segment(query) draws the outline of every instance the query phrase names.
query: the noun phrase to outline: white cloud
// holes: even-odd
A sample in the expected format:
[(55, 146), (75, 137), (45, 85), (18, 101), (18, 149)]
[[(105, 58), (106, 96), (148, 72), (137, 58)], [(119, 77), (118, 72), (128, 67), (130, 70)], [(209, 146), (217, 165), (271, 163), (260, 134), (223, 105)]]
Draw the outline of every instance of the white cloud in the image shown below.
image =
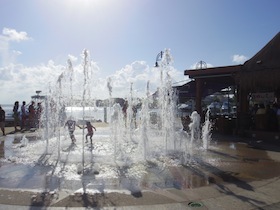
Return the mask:
[(236, 55), (238, 54), (232, 56), (232, 61), (233, 63), (242, 64), (247, 60), (247, 57), (243, 55)]
[(13, 49), (12, 53), (17, 56), (22, 54), (22, 52), (14, 50)]
[(11, 50), (10, 47), (10, 42), (14, 42), (12, 41), (19, 42), (29, 40), (32, 38), (28, 36), (26, 32), (23, 32), (25, 31), (18, 32), (14, 29), (7, 28), (3, 28), (2, 33), (1, 35), (0, 33), (0, 62), (2, 59), (2, 66), (5, 66), (10, 64), (11, 63), (15, 62), (17, 56), (21, 54), (21, 52), (15, 50)]
[(20, 64), (10, 64), (4, 67), (0, 68), (0, 75), (1, 73), (0, 82), (1, 88), (0, 92), (1, 96), (1, 103), (7, 103), (12, 104), (15, 100), (22, 101), (27, 101), (31, 100), (31, 95), (35, 95), (35, 90), (42, 90), (46, 92), (47, 88), (51, 81), (55, 80), (59, 72), (64, 67), (57, 65), (53, 65), (51, 61), (47, 65), (43, 65), (31, 67), (27, 67)]
[(14, 41), (18, 42), (28, 40), (31, 38), (29, 37), (28, 37), (27, 33), (23, 31), (22, 32), (18, 32), (14, 29), (7, 28), (3, 28), (2, 33), (8, 40), (9, 41)]
[(69, 53), (68, 58), (72, 61), (70, 62), (75, 62), (79, 59), (78, 58), (70, 54)]
[[(74, 97), (80, 98), (82, 97), (84, 88), (86, 89), (92, 99), (102, 99), (109, 98), (109, 91), (107, 85), (108, 77), (111, 77), (112, 97), (120, 97), (127, 98), (131, 93), (130, 88), (132, 83), (132, 94), (136, 97), (146, 97), (146, 91), (147, 83), (149, 80), (150, 93), (154, 92), (160, 84), (160, 68), (149, 67), (145, 61), (136, 61), (128, 65), (105, 78), (98, 77), (100, 69), (93, 61), (87, 74), (88, 78), (88, 84), (84, 87), (84, 76), (82, 61), (79, 61), (80, 63), (73, 64), (72, 87), (72, 93)], [(49, 94), (49, 90), (53, 91), (57, 91), (58, 87), (58, 78), (63, 72), (63, 79), (61, 83), (61, 87), (65, 96), (70, 97), (70, 76), (68, 66), (57, 65), (51, 60), (45, 65), (41, 64), (40, 66), (29, 67), (18, 64), (11, 64), (0, 69), (1, 78), (0, 79), (1, 88), (0, 93), (2, 95), (0, 103), (14, 103), (15, 100), (22, 101), (24, 100), (28, 102), (31, 100), (31, 95), (35, 95), (35, 91), (41, 90), (43, 94)], [(173, 82), (184, 80), (183, 72), (177, 70), (170, 66), (162, 71), (165, 79), (167, 71), (171, 77)]]

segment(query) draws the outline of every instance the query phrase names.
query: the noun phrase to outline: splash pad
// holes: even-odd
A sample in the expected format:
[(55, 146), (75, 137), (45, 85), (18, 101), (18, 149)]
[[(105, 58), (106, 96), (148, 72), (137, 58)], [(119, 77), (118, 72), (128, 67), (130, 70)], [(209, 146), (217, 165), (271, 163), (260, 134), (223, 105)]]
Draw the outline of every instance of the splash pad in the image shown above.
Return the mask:
[[(124, 105), (114, 101), (114, 81), (109, 77), (107, 81), (108, 97), (108, 103), (101, 107), (96, 105), (96, 100), (89, 94), (92, 88), (91, 79), (94, 75), (90, 64), (88, 51), (83, 51), (83, 82), (80, 86), (80, 100), (76, 100), (74, 87), (75, 79), (75, 71), (70, 60), (66, 69), (57, 79), (54, 85), (49, 89), (49, 93), (44, 102), (43, 112), (41, 118), (41, 128), (38, 130), (36, 140), (28, 139), (28, 136), (23, 136), (20, 143), (14, 146), (10, 156), (6, 160), (25, 167), (32, 167), (45, 172), (48, 181), (47, 188), (53, 190), (64, 188), (70, 189), (75, 191), (80, 190), (84, 193), (89, 191), (120, 190), (124, 189), (133, 192), (139, 191), (143, 185), (148, 187), (165, 176), (165, 186), (168, 179), (165, 169), (170, 166), (175, 167), (191, 163), (194, 154), (207, 149), (211, 138), (209, 117), (205, 119), (205, 123), (201, 126), (200, 117), (196, 111), (191, 114), (190, 132), (183, 131), (181, 121), (177, 115), (176, 94), (172, 86), (171, 78), (168, 73), (172, 59), (170, 53), (167, 49), (163, 54), (161, 62), (159, 66), (160, 76), (159, 86), (155, 94), (150, 93), (149, 80), (147, 83), (145, 96), (140, 101), (134, 96), (133, 83), (131, 83), (126, 103), (128, 108), (124, 109)], [(68, 118), (73, 118), (81, 128), (76, 128), (74, 134), (77, 141), (72, 145), (65, 123)], [(87, 132), (85, 126), (85, 121), (94, 121), (97, 130), (93, 137), (93, 144), (87, 143), (85, 136)], [(97, 115), (106, 116), (108, 122), (96, 123)], [(157, 175), (151, 178), (146, 178), (151, 171)], [(159, 180), (157, 186), (162, 185)]]

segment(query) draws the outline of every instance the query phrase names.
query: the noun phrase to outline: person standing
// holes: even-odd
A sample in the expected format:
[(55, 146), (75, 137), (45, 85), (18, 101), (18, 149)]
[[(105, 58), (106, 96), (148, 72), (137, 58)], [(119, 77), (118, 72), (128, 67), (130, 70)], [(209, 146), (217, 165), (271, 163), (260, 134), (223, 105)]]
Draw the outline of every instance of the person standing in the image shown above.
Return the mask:
[(23, 130), (26, 126), (27, 115), (26, 108), (26, 102), (24, 101), (22, 102), (21, 111), (21, 128), (22, 132)]
[(33, 101), (31, 101), (31, 103), (28, 108), (29, 114), (28, 116), (29, 120), (29, 124), (30, 128), (33, 128), (34, 127), (35, 115), (35, 106), (34, 108), (35, 102)]
[(6, 137), (5, 130), (5, 112), (0, 105), (0, 126), (4, 137), (5, 135)]
[(278, 130), (280, 133), (280, 103), (277, 103), (276, 115), (278, 120)]
[(261, 114), (259, 115), (263, 114), (266, 114), (266, 110), (264, 105), (265, 104), (261, 103), (260, 102), (259, 107), (256, 113), (257, 115)]
[(19, 129), (17, 129), (17, 127), (20, 123), (20, 119), (18, 118), (20, 118), (19, 114), (20, 116), (19, 109), (19, 103), (17, 100), (14, 104), (13, 110), (14, 124), (15, 132), (19, 131)]
[(36, 122), (35, 125), (36, 123), (36, 128), (40, 128), (41, 126), (41, 117), (43, 109), (40, 101), (39, 103), (38, 101), (36, 111), (35, 113), (36, 117)]

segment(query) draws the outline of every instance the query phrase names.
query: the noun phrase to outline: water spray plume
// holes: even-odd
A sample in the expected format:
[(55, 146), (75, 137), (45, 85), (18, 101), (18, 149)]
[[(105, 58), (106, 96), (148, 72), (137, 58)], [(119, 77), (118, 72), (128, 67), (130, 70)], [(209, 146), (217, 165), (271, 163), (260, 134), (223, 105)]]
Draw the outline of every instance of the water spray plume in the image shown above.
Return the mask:
[[(139, 180), (152, 167), (158, 167), (170, 164), (184, 164), (191, 159), (194, 151), (208, 148), (211, 135), (209, 131), (211, 127), (207, 118), (202, 132), (199, 113), (195, 112), (190, 116), (191, 120), (188, 132), (184, 131), (178, 115), (177, 104), (177, 96), (172, 86), (172, 78), (168, 73), (173, 60), (169, 50), (165, 50), (162, 55), (162, 59), (159, 63), (160, 78), (158, 91), (150, 95), (150, 82), (147, 81), (146, 89), (141, 100), (135, 97), (134, 83), (130, 83), (130, 87), (126, 86), (127, 101), (122, 98), (113, 98), (112, 89), (116, 90), (110, 76), (102, 85), (107, 87), (109, 95), (109, 103), (97, 106), (95, 112), (90, 112), (92, 107), (87, 104), (93, 104), (96, 100), (88, 93), (95, 87), (91, 84), (93, 73), (90, 64), (89, 52), (84, 50), (82, 56), (82, 66), (83, 78), (77, 78), (82, 80), (74, 90), (80, 98), (74, 96), (72, 87), (75, 82), (75, 74), (79, 71), (74, 68), (70, 59), (68, 61), (66, 71), (60, 74), (51, 87), (46, 98), (42, 120), (44, 126), (40, 129), (44, 130), (41, 140), (35, 141), (26, 141), (25, 148), (30, 152), (22, 153), (14, 151), (18, 155), (24, 155), (16, 161), (35, 163), (34, 160), (39, 160), (41, 156), (49, 155), (45, 163), (53, 168), (53, 175), (62, 176), (66, 179), (76, 179), (83, 180), (87, 176), (91, 176), (90, 182), (96, 182), (102, 180), (114, 180), (132, 179)], [(93, 145), (88, 145), (85, 140), (86, 130), (85, 121), (97, 122), (90, 119), (97, 119), (97, 115), (106, 116), (109, 120), (100, 124), (93, 136)], [(66, 120), (71, 116), (82, 129), (75, 130), (76, 143), (72, 145), (69, 132), (64, 127)], [(96, 171), (100, 172), (97, 176)]]

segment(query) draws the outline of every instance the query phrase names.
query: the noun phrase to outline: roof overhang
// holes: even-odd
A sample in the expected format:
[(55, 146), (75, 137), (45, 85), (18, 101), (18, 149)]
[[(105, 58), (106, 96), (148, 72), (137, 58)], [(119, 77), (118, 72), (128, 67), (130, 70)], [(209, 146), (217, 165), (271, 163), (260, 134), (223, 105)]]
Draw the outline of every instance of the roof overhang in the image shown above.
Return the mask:
[(184, 75), (188, 75), (190, 79), (203, 78), (211, 78), (222, 77), (226, 77), (234, 75), (241, 70), (242, 66), (243, 65), (237, 65), (233, 66), (230, 66), (218, 67), (202, 69), (189, 70), (185, 70), (184, 73)]

